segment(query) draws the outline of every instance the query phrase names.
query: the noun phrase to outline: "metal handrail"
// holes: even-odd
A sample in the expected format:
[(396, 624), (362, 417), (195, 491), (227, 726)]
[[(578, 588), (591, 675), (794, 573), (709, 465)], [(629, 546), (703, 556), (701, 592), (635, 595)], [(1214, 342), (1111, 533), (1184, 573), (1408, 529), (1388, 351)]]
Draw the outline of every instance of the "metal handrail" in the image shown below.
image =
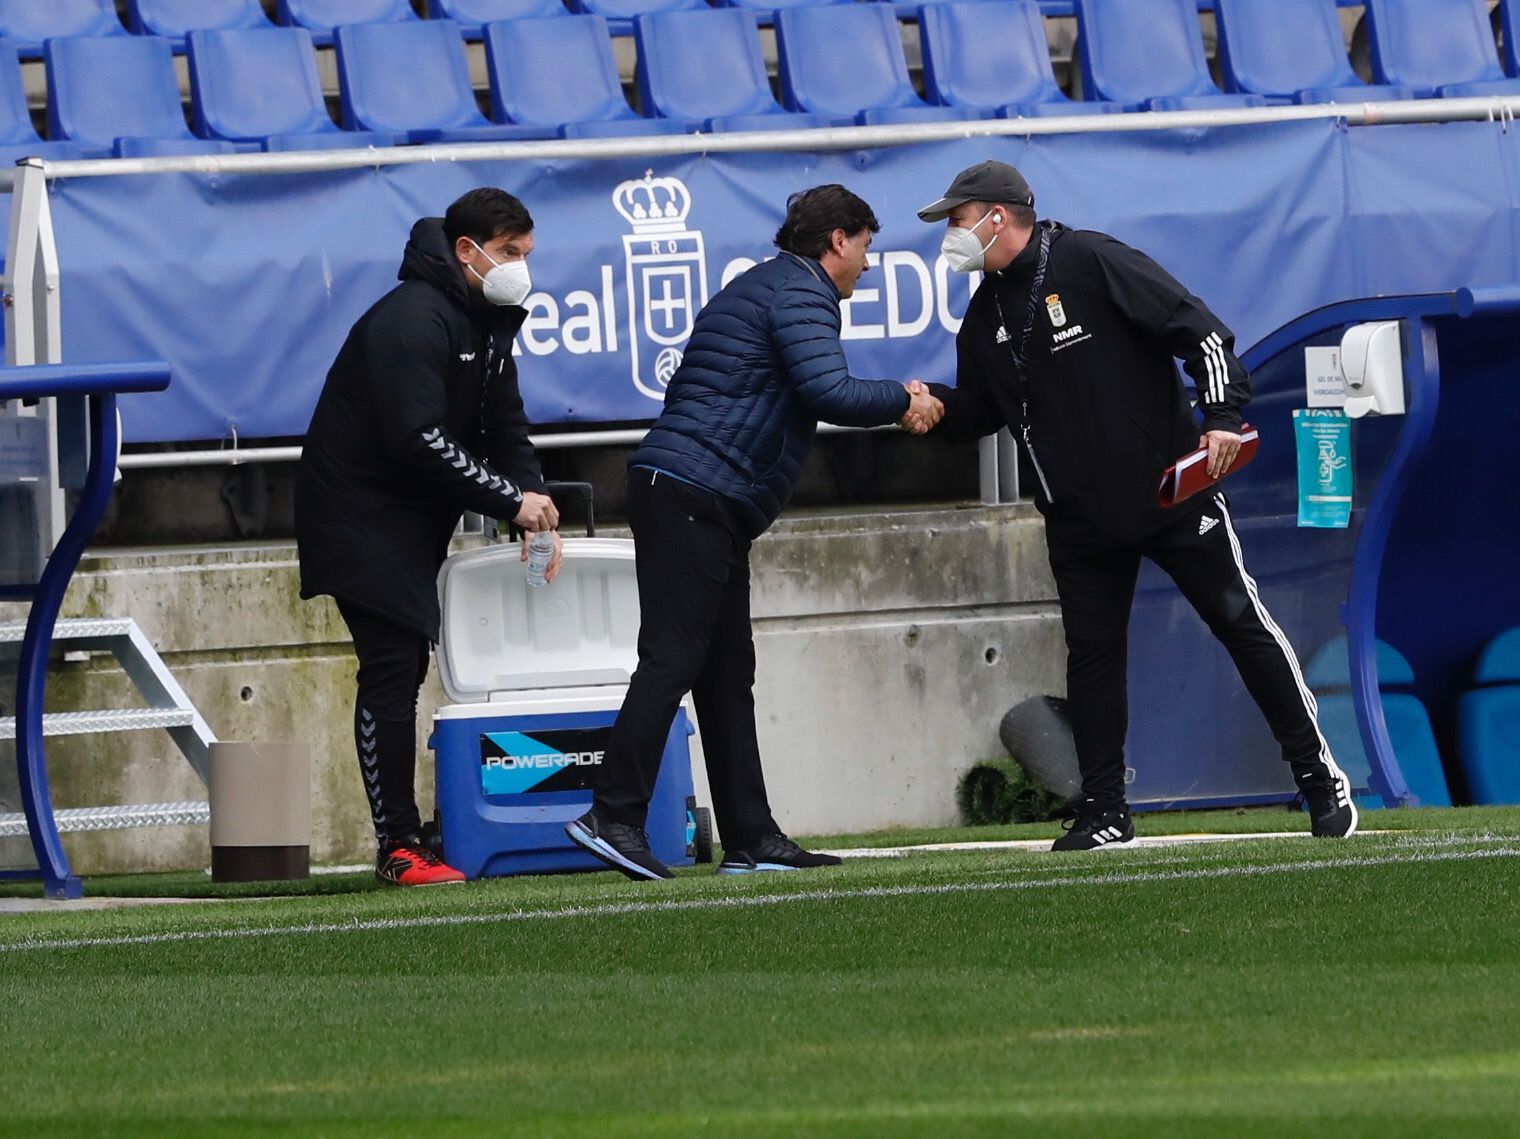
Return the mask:
[[(1156, 111), (998, 120), (972, 119), (946, 122), (594, 139), (464, 143), (308, 152), (231, 154), (53, 161), (29, 157), (17, 165), (39, 167), (49, 179), (168, 173), (247, 174), (288, 174), (457, 161), (630, 158), (714, 153), (877, 149), (980, 137), (1025, 137), (1048, 134), (1125, 133), (1238, 126), (1306, 120), (1340, 120), (1351, 126), (1458, 121), (1511, 121), (1520, 110), (1520, 96), (1489, 96), (1177, 111)], [(14, 170), (0, 170), (0, 183), (18, 176)]]
[(48, 897), (78, 898), (83, 884), (72, 871), (61, 841), (48, 785), (43, 729), (43, 715), (49, 653), (56, 623), (69, 582), (109, 502), (119, 441), (116, 394), (162, 390), (170, 383), (170, 370), (164, 362), (119, 364), (40, 365), (0, 369), (0, 399), (84, 397), (88, 408), (88, 467), (80, 499), (34, 585), (5, 588), (5, 595), (30, 597), (31, 603), (17, 667), (16, 704), (16, 761), (20, 795), (38, 867), (37, 872), (4, 872), (0, 877), (42, 876)]

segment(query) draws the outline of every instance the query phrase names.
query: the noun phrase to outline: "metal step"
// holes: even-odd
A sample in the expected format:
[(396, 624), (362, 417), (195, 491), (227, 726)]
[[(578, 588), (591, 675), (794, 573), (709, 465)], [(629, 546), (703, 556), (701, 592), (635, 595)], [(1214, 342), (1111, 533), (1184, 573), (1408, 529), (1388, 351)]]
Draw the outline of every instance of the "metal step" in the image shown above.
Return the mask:
[[(149, 707), (50, 713), (42, 716), (43, 736), (49, 737), (155, 729), (164, 729), (204, 783), (209, 770), (209, 748), (217, 739), (150, 640), (131, 618), (74, 618), (57, 621), (52, 641), (74, 651), (105, 651), (111, 653)], [(209, 807), (203, 801), (70, 809), (52, 813), (59, 831), (99, 831), (133, 827), (199, 824), (209, 821)], [(15, 660), (25, 636), (26, 622), (0, 622), (0, 660)], [(28, 834), (24, 813), (0, 814), (0, 836)], [(0, 717), (0, 741), (16, 739), (17, 726), (15, 717)]]
[[(61, 619), (56, 622), (53, 637), (54, 642), (87, 637), (129, 636), (133, 628), (133, 620), (118, 618), (77, 618), (73, 619)], [(20, 644), (25, 636), (26, 621), (0, 623), (0, 644)]]
[[(191, 726), (197, 721), (195, 709), (169, 708), (151, 708), (147, 709), (110, 709), (44, 714), (43, 719), (43, 733), (45, 737), (126, 731), (160, 728), (168, 729)], [(0, 717), (0, 740), (12, 740), (16, 738), (16, 717)]]
[[(178, 802), (66, 809), (56, 811), (54, 815), (59, 832), (103, 831), (137, 827), (204, 824), (210, 821), (209, 803), (186, 801)], [(0, 814), (0, 837), (20, 837), (28, 833), (25, 815), (21, 813)]]

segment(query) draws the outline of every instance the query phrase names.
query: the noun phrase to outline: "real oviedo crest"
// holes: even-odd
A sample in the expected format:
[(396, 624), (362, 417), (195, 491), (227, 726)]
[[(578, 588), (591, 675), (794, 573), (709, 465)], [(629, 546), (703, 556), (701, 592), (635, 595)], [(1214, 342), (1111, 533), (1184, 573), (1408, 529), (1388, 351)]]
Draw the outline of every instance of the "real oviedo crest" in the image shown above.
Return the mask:
[(1066, 317), (1059, 294), (1050, 294), (1045, 299), (1047, 310), (1052, 326), (1058, 328), (1066, 325)]
[(634, 231), (623, 237), (629, 305), (628, 325), (634, 386), (647, 396), (660, 401), (681, 359), (684, 346), (692, 331), (696, 314), (708, 299), (705, 254), (702, 234), (685, 227), (691, 203), (689, 190), (679, 178), (654, 176), (650, 171), (644, 178), (619, 183), (612, 196), (615, 207)]

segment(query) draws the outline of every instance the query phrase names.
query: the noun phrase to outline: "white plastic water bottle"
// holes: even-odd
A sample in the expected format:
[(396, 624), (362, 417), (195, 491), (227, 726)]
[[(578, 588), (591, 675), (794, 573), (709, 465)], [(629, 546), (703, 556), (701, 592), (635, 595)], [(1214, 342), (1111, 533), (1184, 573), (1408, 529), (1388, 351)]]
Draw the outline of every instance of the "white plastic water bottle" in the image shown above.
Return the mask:
[(554, 537), (552, 531), (541, 531), (533, 534), (529, 541), (528, 549), (529, 553), (526, 565), (526, 582), (531, 587), (540, 587), (546, 584), (548, 567), (553, 557), (555, 549)]

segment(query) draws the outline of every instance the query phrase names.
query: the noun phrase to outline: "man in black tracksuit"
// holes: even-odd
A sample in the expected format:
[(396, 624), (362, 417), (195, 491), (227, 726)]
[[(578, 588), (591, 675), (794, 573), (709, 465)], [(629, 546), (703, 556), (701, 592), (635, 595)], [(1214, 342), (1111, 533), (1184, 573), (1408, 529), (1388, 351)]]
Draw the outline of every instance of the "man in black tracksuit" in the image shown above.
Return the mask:
[[(1042, 513), (1068, 648), (1068, 701), (1085, 794), (1072, 826), (1053, 849), (1082, 850), (1130, 844), (1135, 834), (1125, 800), (1124, 745), (1127, 727), (1127, 629), (1140, 560), (1146, 556), (1168, 573), (1229, 652), (1277, 740), (1308, 805), (1315, 835), (1349, 836), (1357, 823), (1349, 785), (1316, 724), (1316, 707), (1288, 641), (1265, 608), (1244, 564), (1225, 495), (1217, 489), (1165, 510), (1156, 498), (1162, 470), (1191, 449), (1207, 446), (1209, 474), (1222, 475), (1240, 447), (1241, 409), (1250, 399), (1249, 377), (1233, 352), (1233, 335), (1204, 304), (1146, 255), (1107, 235), (1036, 220), (1033, 196), (1020, 172), (1001, 162), (984, 162), (959, 174), (944, 197), (918, 212), (923, 221), (949, 220), (942, 250), (953, 270), (986, 270), (957, 337), (957, 387), (930, 386), (946, 409), (938, 430), (959, 438), (983, 437), (1007, 425), (1022, 439), (1039, 482), (1035, 501)], [(1178, 357), (1195, 382), (1202, 425), (1195, 420), (1176, 370)]]
[[(501, 190), (486, 187), (465, 194), (440, 218), (423, 218), (414, 224), (399, 273), (401, 282), (356, 322), (329, 372), (304, 443), (295, 501), (302, 598), (331, 594), (353, 637), (359, 664), (354, 730), (359, 762), (378, 840), (377, 876), (405, 886), (464, 880), (423, 846), (415, 794), (416, 700), (441, 623), (435, 580), (460, 517), (466, 509), (541, 532), (558, 526), (531, 443), (511, 349), (524, 318), (533, 222), (520, 201)], [(558, 534), (550, 577), (559, 569)]]

